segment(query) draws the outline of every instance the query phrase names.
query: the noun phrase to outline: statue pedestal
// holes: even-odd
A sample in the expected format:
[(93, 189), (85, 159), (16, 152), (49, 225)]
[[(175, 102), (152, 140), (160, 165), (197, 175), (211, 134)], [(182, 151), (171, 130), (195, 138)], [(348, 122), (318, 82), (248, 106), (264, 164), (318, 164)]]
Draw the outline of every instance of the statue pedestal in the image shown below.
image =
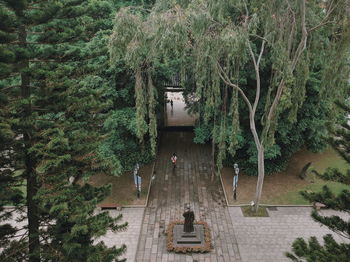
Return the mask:
[(174, 247), (191, 247), (200, 245), (204, 245), (204, 226), (202, 225), (194, 225), (194, 231), (192, 232), (185, 232), (183, 231), (184, 227), (183, 225), (175, 225), (173, 229), (173, 243)]
[(211, 237), (211, 233), (209, 227), (207, 223), (203, 221), (197, 221), (193, 224), (194, 228), (194, 232), (184, 232), (184, 221), (173, 221), (169, 223), (167, 230), (167, 251), (171, 252), (182, 253), (191, 253), (195, 252), (199, 253), (210, 252), (212, 248)]

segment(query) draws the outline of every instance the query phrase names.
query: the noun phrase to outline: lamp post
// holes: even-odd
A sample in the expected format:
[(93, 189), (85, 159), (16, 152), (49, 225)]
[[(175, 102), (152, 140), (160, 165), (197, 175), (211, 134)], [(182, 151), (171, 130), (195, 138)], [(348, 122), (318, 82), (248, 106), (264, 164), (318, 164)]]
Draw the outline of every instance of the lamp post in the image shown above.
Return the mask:
[(139, 165), (137, 162), (136, 165), (135, 164), (133, 175), (134, 173), (134, 182), (136, 186), (137, 194), (138, 199), (140, 196), (141, 179), (141, 178), (138, 174), (139, 169)]
[(235, 201), (237, 197), (237, 195), (236, 197), (238, 184), (239, 168), (237, 163), (235, 163), (234, 166), (234, 171), (235, 173), (233, 177), (233, 197)]

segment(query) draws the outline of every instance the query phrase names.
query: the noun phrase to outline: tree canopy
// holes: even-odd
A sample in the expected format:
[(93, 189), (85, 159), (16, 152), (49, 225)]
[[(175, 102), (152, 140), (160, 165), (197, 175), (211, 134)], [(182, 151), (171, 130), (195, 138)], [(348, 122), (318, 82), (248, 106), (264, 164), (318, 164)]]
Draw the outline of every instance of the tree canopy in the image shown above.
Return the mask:
[[(107, 68), (103, 67), (109, 62), (105, 43), (112, 25), (111, 17), (116, 7), (113, 1), (77, 1), (73, 0), (55, 1), (11, 1), (0, 1), (1, 29), (0, 63), (1, 119), (0, 133), (1, 143), (1, 180), (1, 208), (5, 205), (14, 205), (15, 209), (1, 214), (1, 219), (6, 219), (14, 212), (19, 212), (28, 222), (27, 230), (22, 237), (17, 234), (23, 228), (15, 228), (8, 225), (2, 226), (1, 242), (4, 249), (0, 255), (1, 261), (117, 261), (119, 255), (125, 251), (125, 246), (108, 248), (103, 242), (95, 242), (95, 238), (101, 236), (109, 229), (116, 231), (126, 228), (126, 223), (118, 225), (121, 216), (112, 219), (107, 212), (95, 213), (96, 204), (100, 202), (109, 194), (110, 186), (106, 185), (98, 188), (83, 183), (83, 179), (100, 172), (119, 174), (121, 169), (117, 162), (103, 156), (102, 144), (107, 140), (108, 132), (102, 128), (113, 107), (113, 103), (108, 94), (110, 88)], [(20, 187), (25, 187), (24, 192), (19, 191)]]
[[(245, 149), (250, 159), (249, 164), (257, 163), (258, 179), (256, 203), (260, 197), (265, 169), (264, 163), (266, 157), (274, 159), (281, 155), (281, 148), (276, 142), (276, 133), (285, 140), (292, 131), (291, 127), (300, 119), (302, 106), (307, 99), (307, 85), (318, 89), (317, 93), (324, 99), (327, 94), (331, 102), (339, 94), (343, 94), (346, 80), (345, 75), (333, 80), (325, 79), (324, 75), (331, 73), (335, 49), (344, 55), (346, 50), (340, 48), (349, 34), (348, 28), (349, 20), (345, 11), (349, 2), (339, 1), (268, 1), (157, 1), (151, 10), (131, 7), (121, 9), (116, 16), (110, 43), (111, 60), (123, 60), (134, 73), (136, 80), (135, 84), (138, 135), (141, 139), (152, 127), (151, 121), (147, 124), (147, 115), (152, 114), (153, 93), (143, 87), (151, 82), (152, 75), (160, 65), (170, 66), (174, 60), (178, 63), (178, 70), (184, 79), (191, 79), (191, 83), (185, 83), (195, 94), (197, 102), (194, 109), (200, 113), (202, 124), (210, 130), (197, 129), (196, 133), (204, 139), (208, 134), (218, 147), (217, 162), (219, 170), (223, 159), (235, 157), (235, 152), (245, 143)], [(348, 72), (347, 57), (336, 60), (337, 64)], [(312, 73), (319, 82), (315, 84), (308, 82)], [(285, 119), (284, 126), (288, 125), (287, 129), (279, 125), (281, 116)], [(302, 137), (306, 128), (297, 134)], [(318, 117), (314, 116), (308, 119), (313, 121)], [(329, 81), (334, 81), (331, 89)], [(247, 130), (251, 130), (251, 135), (247, 135)], [(328, 120), (324, 114), (324, 121)]]

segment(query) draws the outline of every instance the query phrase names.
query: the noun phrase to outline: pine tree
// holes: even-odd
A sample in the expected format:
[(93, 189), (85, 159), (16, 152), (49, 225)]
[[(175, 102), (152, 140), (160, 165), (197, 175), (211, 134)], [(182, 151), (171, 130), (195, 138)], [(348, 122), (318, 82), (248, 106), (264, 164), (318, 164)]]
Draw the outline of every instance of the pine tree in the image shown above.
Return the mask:
[[(16, 31), (17, 21), (8, 9), (1, 2), (0, 4), (0, 94), (0, 183), (0, 221), (2, 224), (0, 227), (0, 246), (4, 248), (8, 247), (12, 239), (20, 229), (12, 226), (7, 222), (20, 205), (24, 203), (23, 194), (19, 189), (23, 184), (22, 170), (21, 166), (15, 167), (21, 157), (21, 145), (18, 141), (18, 133), (13, 129), (13, 125), (17, 125), (19, 121), (18, 117), (13, 113), (13, 117), (9, 117), (13, 109), (10, 105), (11, 101), (11, 95), (20, 91), (12, 92), (8, 86), (19, 84), (18, 77), (14, 77), (18, 72), (18, 67), (22, 50), (18, 46), (10, 44), (16, 40)], [(4, 206), (14, 206), (14, 209), (8, 209)]]
[(21, 184), (21, 179), (18, 173), (17, 174), (13, 172), (13, 161), (11, 160), (14, 156), (13, 151), (8, 141), (14, 139), (14, 135), (10, 127), (10, 122), (1, 114), (4, 112), (0, 112), (1, 116), (0, 117), (0, 170), (1, 174), (0, 179), (0, 183), (1, 187), (0, 192), (0, 246), (5, 248), (9, 244), (11, 239), (15, 236), (17, 231), (15, 227), (11, 226), (11, 224), (5, 222), (12, 217), (12, 213), (17, 209), (15, 208), (5, 208), (5, 206), (14, 205), (18, 207), (19, 203), (23, 203), (23, 195), (19, 187)]
[[(111, 26), (110, 22), (113, 5), (107, 1), (85, 1), (81, 0), (45, 1), (4, 0), (0, 2), (2, 21), (0, 31), (1, 49), (1, 99), (6, 102), (1, 104), (1, 117), (8, 120), (1, 123), (1, 138), (5, 141), (0, 151), (12, 153), (9, 169), (1, 170), (1, 177), (8, 180), (1, 180), (1, 186), (13, 191), (13, 185), (20, 177), (26, 185), (26, 215), (28, 219), (28, 235), (19, 241), (12, 241), (2, 254), (0, 258), (6, 261), (22, 261), (28, 258), (30, 262), (45, 261), (114, 261), (126, 248), (108, 248), (102, 243), (94, 243), (94, 238), (103, 235), (107, 229), (118, 230), (125, 228), (126, 224), (116, 225), (120, 217), (113, 219), (106, 213), (94, 214), (96, 203), (103, 200), (109, 192), (109, 186), (97, 188), (79, 183), (80, 180), (97, 172), (112, 172), (113, 166), (99, 155), (98, 144), (105, 139), (101, 127), (106, 116), (106, 109), (110, 103), (109, 98), (103, 95), (105, 86), (100, 87), (98, 81), (101, 68), (97, 70), (101, 53), (105, 52), (101, 47), (98, 37)], [(20, 195), (16, 189), (13, 196), (5, 203), (20, 203)], [(16, 231), (9, 227), (6, 234), (10, 236)]]
[[(286, 256), (293, 261), (327, 261), (338, 262), (349, 261), (350, 255), (350, 243), (337, 243), (331, 234), (323, 236), (324, 244), (320, 244), (316, 237), (312, 237), (307, 241), (301, 238), (294, 241), (292, 248), (293, 253), (286, 253)], [(323, 203), (328, 208), (344, 212), (350, 215), (350, 190), (343, 190), (339, 195), (335, 194), (325, 185), (322, 191), (317, 193), (312, 193), (302, 192), (303, 196), (310, 201)], [(343, 103), (337, 103), (344, 111), (344, 123), (332, 131), (333, 137), (330, 142), (334, 149), (350, 164), (350, 127), (348, 118), (350, 114), (350, 106)], [(336, 215), (328, 217), (322, 216), (315, 209), (311, 215), (314, 220), (322, 225), (324, 225), (337, 234), (347, 239), (350, 239), (350, 219), (346, 220)], [(338, 169), (330, 168), (323, 174), (318, 174), (322, 179), (340, 182), (350, 186), (350, 169), (345, 173), (340, 172)]]

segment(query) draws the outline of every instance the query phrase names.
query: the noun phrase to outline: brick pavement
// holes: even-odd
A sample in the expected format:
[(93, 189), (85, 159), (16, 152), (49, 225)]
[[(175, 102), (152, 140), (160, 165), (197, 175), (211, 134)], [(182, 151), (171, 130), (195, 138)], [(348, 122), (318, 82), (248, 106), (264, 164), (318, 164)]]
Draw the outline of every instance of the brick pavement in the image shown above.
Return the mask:
[[(155, 168), (156, 176), (151, 189), (149, 204), (145, 211), (136, 261), (159, 261), (163, 262), (174, 261), (228, 261), (232, 262), (237, 261), (241, 261), (235, 234), (227, 207), (225, 207), (225, 202), (222, 188), (218, 180), (213, 182), (210, 181), (210, 148), (206, 145), (197, 145), (192, 142), (193, 137), (193, 133), (189, 132), (167, 132), (162, 134), (161, 140), (162, 140)], [(182, 215), (185, 203), (190, 203), (197, 220), (203, 220), (208, 223), (212, 231), (212, 236), (214, 249), (210, 253), (204, 254), (195, 254), (184, 255), (166, 252), (166, 241), (165, 230), (170, 221), (174, 220), (183, 219)], [(177, 168), (173, 171), (170, 157), (175, 151), (178, 156), (178, 161)]]
[[(123, 208), (122, 211), (118, 211), (112, 210), (108, 211), (112, 217), (115, 217), (122, 213), (123, 217), (120, 223), (126, 221), (128, 222), (128, 226), (127, 230), (119, 232), (113, 232), (109, 230), (105, 235), (95, 240), (96, 242), (103, 241), (109, 247), (115, 246), (119, 248), (122, 244), (126, 244), (127, 248), (126, 253), (119, 258), (125, 258), (129, 261), (135, 261), (136, 250), (141, 228), (142, 221), (144, 212), (144, 208)], [(20, 213), (15, 212), (11, 220), (6, 221), (6, 223), (9, 223), (14, 226), (21, 228), (27, 225), (27, 220), (24, 220), (18, 223), (16, 220), (21, 217)], [(101, 211), (96, 210), (97, 213)], [(22, 230), (18, 232), (21, 234)], [(0, 253), (2, 250), (0, 246)]]
[[(268, 210), (270, 217), (264, 218), (247, 218), (243, 216), (239, 207), (226, 207), (221, 185), (216, 181), (210, 182), (210, 147), (203, 145), (196, 145), (192, 142), (193, 134), (184, 132), (169, 132), (163, 134), (161, 146), (156, 165), (156, 178), (151, 189), (150, 200), (147, 208), (125, 208), (121, 211), (109, 211), (112, 216), (116, 216), (121, 212), (123, 216), (123, 221), (128, 221), (129, 225), (127, 231), (114, 233), (109, 231), (106, 235), (100, 238), (109, 246), (127, 244), (127, 251), (123, 257), (130, 261), (159, 261), (163, 262), (178, 261), (197, 261), (280, 262), (289, 261), (283, 254), (290, 250), (292, 242), (298, 237), (308, 238), (314, 235), (321, 240), (323, 235), (331, 233), (326, 227), (322, 227), (310, 218), (310, 208), (304, 207), (278, 207), (276, 211)], [(211, 253), (186, 255), (167, 253), (165, 245), (166, 237), (164, 232), (170, 220), (182, 219), (183, 208), (185, 203), (190, 203), (195, 213), (197, 219), (207, 221), (212, 231), (214, 248)], [(178, 167), (173, 172), (169, 156), (174, 152), (178, 154)], [(325, 210), (321, 212), (325, 215), (339, 214), (339, 212)], [(335, 239), (340, 242), (346, 240), (335, 234)], [(13, 218), (12, 223), (16, 223)]]
[(95, 241), (103, 241), (109, 247), (114, 246), (119, 247), (124, 243), (127, 247), (126, 253), (119, 258), (125, 258), (129, 261), (135, 261), (136, 252), (138, 240), (140, 233), (143, 216), (144, 212), (144, 208), (123, 208), (122, 211), (118, 211), (112, 210), (108, 211), (112, 217), (116, 217), (121, 213), (123, 217), (121, 223), (128, 221), (128, 227), (126, 231), (116, 232), (115, 233), (109, 230), (104, 236)]
[[(318, 223), (314, 222), (310, 216), (311, 208), (307, 207), (278, 207), (276, 211), (267, 210), (270, 217), (261, 217), (257, 218), (247, 217), (243, 217), (240, 207), (228, 207), (231, 217), (238, 244), (242, 262), (278, 262), (291, 261), (284, 256), (284, 252), (291, 250), (292, 243), (298, 236), (307, 239), (312, 236), (316, 236), (322, 244), (322, 238), (325, 234), (332, 233), (326, 226), (321, 227)], [(343, 213), (330, 210), (325, 210), (320, 213), (327, 216), (334, 215), (338, 215), (350, 218)], [(333, 233), (335, 240), (344, 243), (345, 239)]]

